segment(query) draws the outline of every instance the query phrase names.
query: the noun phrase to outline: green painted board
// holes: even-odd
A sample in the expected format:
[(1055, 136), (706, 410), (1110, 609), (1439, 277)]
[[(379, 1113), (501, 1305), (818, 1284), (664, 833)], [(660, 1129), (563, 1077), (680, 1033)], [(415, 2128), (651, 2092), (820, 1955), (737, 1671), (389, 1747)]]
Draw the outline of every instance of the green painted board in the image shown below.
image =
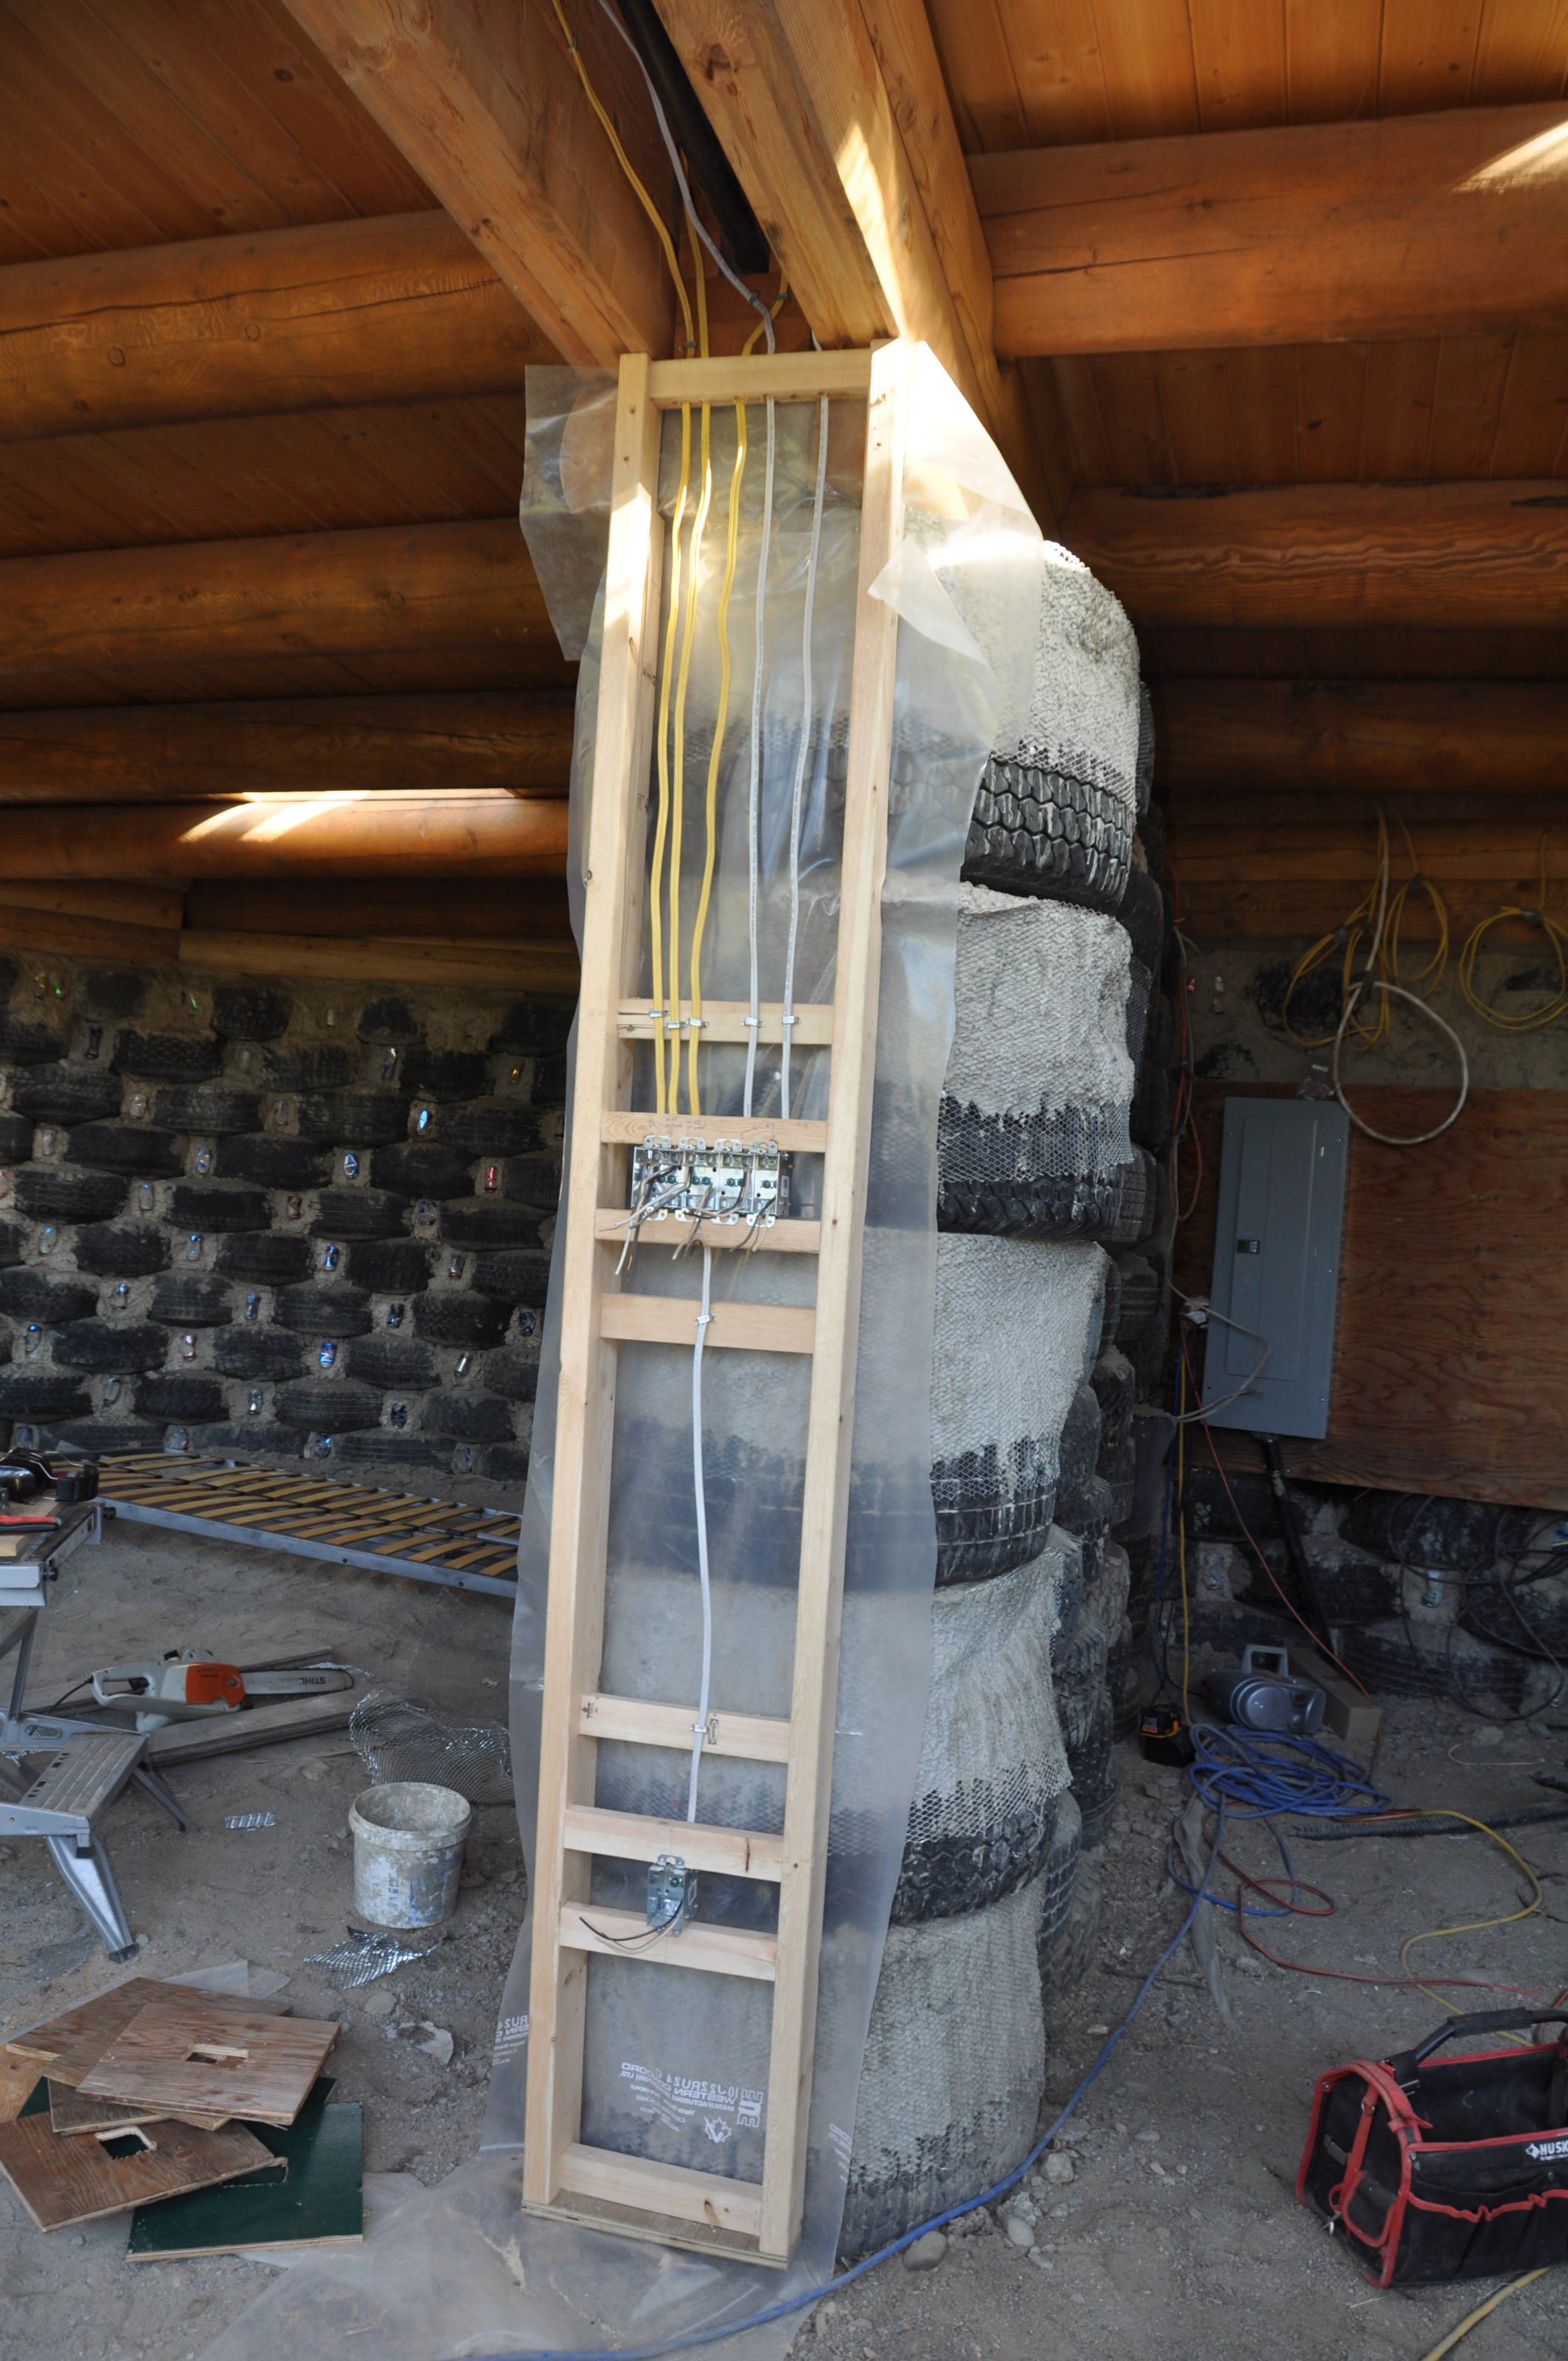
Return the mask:
[(48, 2114), (49, 2110), (47, 2078), (40, 2078), (17, 2113), (17, 2120), (39, 2114)]
[(263, 2170), (221, 2186), (135, 2209), (126, 2256), (132, 2261), (181, 2258), (270, 2246), (358, 2244), (363, 2235), (362, 2187), (363, 2170), (362, 2115), (358, 2103), (326, 2103), (334, 2083), (320, 2078), (291, 2126), (286, 2128), (253, 2124), (246, 2126), (288, 2166), (282, 2180)]

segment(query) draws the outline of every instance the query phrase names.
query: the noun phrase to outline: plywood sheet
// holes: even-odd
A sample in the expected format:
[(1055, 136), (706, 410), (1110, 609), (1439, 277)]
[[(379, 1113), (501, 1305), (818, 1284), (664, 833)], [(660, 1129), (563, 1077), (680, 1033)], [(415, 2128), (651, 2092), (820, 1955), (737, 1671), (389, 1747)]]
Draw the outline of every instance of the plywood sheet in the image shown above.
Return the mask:
[(250, 2117), (286, 2125), (293, 2121), (339, 2031), (335, 2022), (271, 2016), (215, 2007), (201, 1994), (186, 1993), (178, 2003), (162, 2002), (141, 2010), (109, 2046), (79, 2085), (84, 2096), (105, 2098), (126, 2105), (158, 2103), (184, 2114)]
[[(1284, 1442), (1286, 1464), (1293, 1473), (1336, 1482), (1568, 1510), (1568, 1269), (1562, 1245), (1568, 1229), (1568, 1091), (1474, 1091), (1454, 1129), (1422, 1148), (1394, 1149), (1353, 1134), (1329, 1430), (1322, 1443)], [(1195, 1125), (1205, 1167), (1193, 1216), (1179, 1234), (1178, 1284), (1206, 1294), (1212, 1269), (1223, 1102), (1228, 1096), (1287, 1093), (1202, 1082), (1195, 1089)], [(1453, 1102), (1447, 1091), (1350, 1085), (1354, 1104), (1380, 1131), (1415, 1133), (1439, 1121)]]
[(0, 2168), (37, 2227), (47, 2232), (214, 2184), (276, 2164), (262, 2143), (239, 2125), (208, 2134), (173, 2124), (159, 2125), (141, 2134), (127, 2132), (114, 2138), (115, 2147), (133, 2139), (145, 2142), (131, 2155), (115, 2156), (100, 2137), (60, 2138), (52, 2130), (48, 2114), (38, 2113), (0, 2126)]
[(357, 2103), (325, 2103), (333, 2083), (319, 2081), (291, 2128), (260, 2128), (256, 2136), (286, 2168), (285, 2179), (267, 2171), (138, 2211), (131, 2225), (126, 2259), (142, 2261), (279, 2248), (336, 2246), (360, 2243), (363, 2233), (363, 2141), (361, 2110)]
[[(134, 1976), (53, 2017), (8, 2037), (2, 2055), (31, 2063), (35, 2080), (39, 2067), (46, 2067), (51, 2081), (75, 2089), (104, 2051), (140, 2011), (155, 2002), (188, 2004), (194, 1998), (212, 2010), (233, 2012), (236, 2004), (184, 1985)], [(266, 2014), (287, 2014), (287, 2005)], [(258, 2004), (248, 2002), (244, 2007), (253, 2012)]]
[[(71, 2085), (50, 2081), (47, 2083), (51, 2126), (58, 2136), (76, 2136), (150, 2125), (167, 2118), (167, 2111), (148, 2103), (138, 2106), (122, 2106), (109, 2101), (86, 2098)], [(193, 2129), (221, 2130), (227, 2117), (185, 2115), (176, 2118)]]

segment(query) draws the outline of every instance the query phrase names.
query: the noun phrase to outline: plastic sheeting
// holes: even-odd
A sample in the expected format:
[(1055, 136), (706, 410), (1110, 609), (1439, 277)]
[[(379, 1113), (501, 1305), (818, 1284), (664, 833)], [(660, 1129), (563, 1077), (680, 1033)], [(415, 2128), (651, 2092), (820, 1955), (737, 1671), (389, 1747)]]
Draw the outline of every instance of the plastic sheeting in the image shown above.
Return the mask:
[[(1038, 564), (1039, 533), (993, 448), (929, 353), (914, 352), (905, 517), (917, 528), (876, 589), (900, 614), (874, 1097), (838, 1730), (802, 2242), (787, 2271), (643, 2243), (520, 2212), (516, 2193), (526, 2078), (531, 1927), (524, 1923), (506, 1992), (482, 2157), (441, 2190), (398, 2211), (396, 2244), (291, 2270), (214, 2350), (225, 2361), (307, 2361), (352, 2331), (371, 2333), (378, 2361), (549, 2345), (588, 2349), (652, 2342), (735, 2319), (821, 2283), (832, 2271), (856, 2130), (856, 2088), (910, 1816), (929, 1671), (936, 1535), (930, 1481), (937, 1115), (952, 1033), (958, 873), (975, 787), (1008, 699), (949, 595), (963, 563)], [(762, 693), (758, 709), (761, 997), (778, 1000), (786, 950), (792, 808), (800, 803), (795, 999), (831, 999), (857, 565), (862, 410), (833, 404), (814, 598), (810, 712), (805, 713), (803, 638), (817, 456), (816, 404), (776, 406)], [(763, 1987), (596, 1955), (588, 1974), (589, 2137), (746, 2177), (757, 2171), (768, 1999)], [(779, 1536), (798, 1522), (808, 1367), (794, 1356), (707, 1355), (703, 1398), (714, 1616), (714, 1705), (788, 1711), (793, 1619), (761, 1611), (782, 1578)], [(670, 1543), (691, 1530), (692, 1355), (640, 1344), (620, 1348), (607, 1604), (606, 1661), (635, 1694), (695, 1696), (699, 1668), (695, 1636), (676, 1690), (652, 1644), (650, 1599), (684, 1585), (684, 1625), (671, 1613), (663, 1642), (696, 1633), (696, 1558)], [(766, 412), (752, 404), (739, 525), (728, 727), (718, 762), (716, 866), (702, 967), (706, 996), (748, 997), (748, 803)], [(559, 1333), (553, 1279), (522, 1532), (512, 1667), (512, 1747), (524, 1847), (533, 1849)], [(700, 557), (699, 625), (686, 695), (682, 981), (704, 853), (703, 797), (719, 692), (715, 620), (735, 445), (734, 410), (713, 412), (713, 494)], [(542, 403), (530, 402), (529, 449), (546, 495), (522, 509), (553, 614), (569, 615), (603, 563), (603, 537), (571, 539), (561, 513), (597, 506), (587, 470), (558, 499), (570, 473)], [(568, 880), (577, 931), (598, 686), (598, 617), (583, 651), (574, 756)], [(805, 1257), (714, 1256), (715, 1293), (777, 1300), (815, 1277)], [(648, 1224), (630, 1284), (695, 1296), (701, 1259), (672, 1260), (680, 1232)], [(746, 1051), (706, 1049), (702, 1058), (703, 1112), (740, 1111)], [(770, 1889), (705, 1878), (697, 1914), (766, 1924)], [(825, 1053), (794, 1056), (789, 1113), (823, 1111)], [(700, 1811), (721, 1820), (760, 1807), (756, 1795), (725, 1795), (714, 1759), (703, 1764)], [(759, 1052), (751, 1104), (758, 1115), (783, 1110), (777, 1049)], [(660, 498), (667, 521), (677, 500), (679, 413), (665, 420)], [(671, 1808), (684, 1803), (686, 1757), (650, 1753), (637, 1778), (664, 1777)], [(782, 2355), (797, 2323), (788, 2320), (717, 2350)], [(765, 1415), (773, 1476), (752, 1485), (742, 1444)], [(628, 1774), (624, 1751), (602, 1750), (598, 1780), (606, 1802)], [(572, 420), (576, 397), (563, 378), (549, 390), (556, 420)], [(628, 1873), (605, 1862), (592, 1890), (602, 1905)], [(797, 1158), (795, 1212), (812, 1204), (811, 1160)], [(701, 486), (696, 417), (687, 518)], [(653, 1104), (649, 1056), (635, 1103)]]

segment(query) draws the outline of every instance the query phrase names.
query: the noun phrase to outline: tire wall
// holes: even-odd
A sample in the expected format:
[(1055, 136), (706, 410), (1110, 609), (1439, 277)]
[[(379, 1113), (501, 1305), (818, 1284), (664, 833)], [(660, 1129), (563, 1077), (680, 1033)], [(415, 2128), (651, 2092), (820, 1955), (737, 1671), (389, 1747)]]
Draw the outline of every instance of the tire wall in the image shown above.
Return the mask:
[[(1124, 1315), (1122, 1276), (1102, 1247), (1150, 1239), (1162, 1216), (1161, 1176), (1127, 1126), (1160, 962), (1163, 903), (1146, 878), (1132, 887), (1134, 931), (1115, 914), (1128, 894), (1135, 811), (1152, 772), (1152, 743), (1131, 631), (1116, 601), (1062, 553), (1047, 552), (1028, 710), (993, 750), (966, 849), (955, 976), (957, 1019), (938, 1128), (938, 1323), (932, 1388), (933, 1480), (942, 1552), (933, 1623), (934, 1672), (911, 1821), (861, 2081), (841, 2251), (848, 2258), (977, 2191), (1017, 2163), (1034, 2137), (1044, 2066), (1043, 1978), (1064, 1991), (1090, 1956), (1099, 1917), (1094, 1875), (1077, 1897), (1081, 1849), (1102, 1839), (1115, 1795), (1106, 1626), (1124, 1638), (1128, 1561), (1109, 1537), (1135, 1492), (1137, 1367), (1121, 1342), (1144, 1334), (1161, 1300), (1161, 1274), (1143, 1261)], [(953, 591), (967, 621), (1001, 661), (1009, 620)]]

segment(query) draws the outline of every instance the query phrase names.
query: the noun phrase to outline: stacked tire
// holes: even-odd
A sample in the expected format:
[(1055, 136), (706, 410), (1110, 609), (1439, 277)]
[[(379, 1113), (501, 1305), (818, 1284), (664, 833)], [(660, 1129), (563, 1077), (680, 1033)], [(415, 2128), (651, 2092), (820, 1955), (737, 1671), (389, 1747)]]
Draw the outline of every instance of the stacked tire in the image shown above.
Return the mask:
[[(1113, 1532), (1134, 1514), (1138, 1489), (1138, 1366), (1123, 1349), (1118, 1239), (1136, 1246), (1158, 1223), (1161, 1179), (1129, 1129), (1139, 1050), (1132, 1041), (1137, 944), (1119, 916), (1133, 872), (1140, 785), (1141, 701), (1135, 641), (1117, 600), (1065, 551), (1043, 548), (1033, 679), (981, 781), (966, 849), (958, 923), (955, 1034), (939, 1115), (938, 1309), (931, 1408), (939, 1564), (933, 1613), (933, 1675), (916, 1795), (862, 2068), (840, 2250), (847, 2260), (981, 2191), (1018, 2165), (1036, 2136), (1050, 2002), (1081, 1975), (1096, 1942), (1101, 1845), (1115, 1803), (1114, 1731), (1131, 1572)], [(1001, 675), (1002, 631), (972, 584), (947, 586)], [(1145, 1281), (1139, 1305), (1152, 1318), (1159, 1290)]]

